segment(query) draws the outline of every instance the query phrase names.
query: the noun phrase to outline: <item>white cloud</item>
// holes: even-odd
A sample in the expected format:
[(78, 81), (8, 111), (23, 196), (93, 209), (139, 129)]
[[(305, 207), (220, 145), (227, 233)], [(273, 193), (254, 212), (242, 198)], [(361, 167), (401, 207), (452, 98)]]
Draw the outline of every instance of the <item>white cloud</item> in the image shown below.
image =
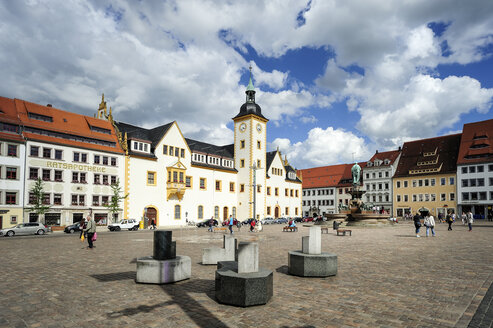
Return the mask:
[(302, 142), (292, 143), (289, 139), (281, 138), (275, 139), (272, 143), (272, 149), (278, 147), (281, 152), (286, 155), (290, 164), (299, 169), (304, 168), (342, 163), (349, 163), (355, 161), (367, 160), (371, 155), (367, 149), (368, 147), (364, 139), (342, 129), (334, 129), (332, 126), (325, 129), (317, 128), (312, 129), (308, 133), (307, 139)]

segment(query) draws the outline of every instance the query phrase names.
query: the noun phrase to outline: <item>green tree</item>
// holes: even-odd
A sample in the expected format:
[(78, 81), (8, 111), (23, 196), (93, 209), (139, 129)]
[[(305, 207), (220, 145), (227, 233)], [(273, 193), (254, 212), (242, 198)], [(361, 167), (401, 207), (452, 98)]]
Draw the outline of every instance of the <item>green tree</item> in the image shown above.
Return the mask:
[(128, 197), (128, 194), (122, 196), (123, 192), (122, 192), (119, 180), (117, 180), (116, 183), (111, 185), (112, 191), (113, 194), (109, 203), (103, 205), (110, 211), (112, 220), (114, 220), (115, 214), (119, 212), (121, 209), (120, 210), (120, 205), (121, 201)]
[(38, 178), (29, 193), (33, 195), (32, 204), (33, 205), (26, 208), (29, 212), (35, 212), (39, 217), (39, 222), (44, 223), (44, 214), (52, 207), (43, 203), (43, 199), (44, 191), (43, 181), (39, 178)]

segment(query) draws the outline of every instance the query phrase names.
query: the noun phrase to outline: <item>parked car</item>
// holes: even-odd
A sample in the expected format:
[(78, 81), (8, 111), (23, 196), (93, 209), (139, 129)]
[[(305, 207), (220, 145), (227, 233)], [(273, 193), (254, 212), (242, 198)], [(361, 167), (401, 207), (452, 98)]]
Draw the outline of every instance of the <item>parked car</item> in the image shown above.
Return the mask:
[(280, 224), (287, 224), (289, 220), (286, 218), (279, 218), (275, 220), (275, 223)]
[(313, 217), (306, 217), (305, 219), (304, 217), (304, 222), (313, 222), (314, 218), (313, 220)]
[(266, 217), (268, 218), (264, 218), (261, 222), (263, 224), (271, 224), (275, 223), (275, 219), (271, 217)]
[[(211, 219), (204, 219), (204, 220), (199, 222), (198, 224), (197, 222), (197, 227), (209, 227), (209, 220)], [(214, 219), (214, 226), (218, 226), (218, 221)]]
[(2, 235), (11, 237), (15, 235), (28, 235), (33, 234), (42, 235), (49, 231), (49, 228), (41, 223), (36, 222), (32, 222), (30, 223), (25, 223), (16, 225), (16, 226), (0, 230), (0, 236), (3, 236)]
[(77, 223), (70, 225), (66, 227), (65, 226), (64, 232), (67, 233), (72, 233), (81, 231), (83, 229), (80, 226), (80, 222), (77, 222)]
[(130, 219), (126, 220), (122, 220), (118, 223), (113, 223), (107, 226), (110, 231), (119, 231), (123, 229), (127, 229), (130, 231), (135, 230), (135, 231), (139, 229), (139, 223), (137, 220), (133, 219)]
[(250, 225), (252, 220), (253, 220), (253, 218), (249, 218), (247, 219), (242, 221), (241, 224), (244, 225)]
[[(222, 223), (223, 226), (225, 226), (229, 225), (229, 218), (225, 220)], [(235, 226), (238, 225), (239, 221), (235, 218), (234, 217), (233, 222)]]
[(295, 222), (300, 223), (298, 222), (303, 222), (303, 218), (301, 217), (295, 217), (294, 220)]

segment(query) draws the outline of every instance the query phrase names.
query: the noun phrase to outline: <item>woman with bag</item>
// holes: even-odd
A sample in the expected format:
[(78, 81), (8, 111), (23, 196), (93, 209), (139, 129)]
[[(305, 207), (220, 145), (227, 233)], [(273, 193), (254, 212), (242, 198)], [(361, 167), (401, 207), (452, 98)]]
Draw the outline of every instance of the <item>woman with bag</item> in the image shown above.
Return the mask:
[(87, 234), (88, 248), (91, 249), (94, 247), (93, 244), (93, 238), (96, 232), (96, 226), (95, 222), (90, 215), (88, 215), (87, 220), (87, 224), (85, 230), (84, 228), (84, 232), (87, 232)]
[(435, 231), (434, 229), (435, 225), (435, 221), (433, 216), (428, 213), (425, 218), (424, 220), (424, 224), (426, 228), (426, 235), (428, 238), (429, 234), (429, 230), (431, 230), (433, 238), (435, 235)]
[(419, 233), (421, 225), (421, 220), (422, 218), (419, 212), (417, 212), (415, 216), (413, 218), (416, 234), (416, 237), (420, 237)]

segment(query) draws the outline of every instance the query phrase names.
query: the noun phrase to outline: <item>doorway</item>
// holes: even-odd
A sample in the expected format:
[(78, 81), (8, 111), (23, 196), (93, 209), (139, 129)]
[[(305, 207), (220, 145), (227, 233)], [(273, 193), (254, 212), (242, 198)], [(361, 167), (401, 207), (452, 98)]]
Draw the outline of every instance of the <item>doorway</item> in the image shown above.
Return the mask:
[(228, 217), (228, 207), (224, 207), (223, 210), (223, 221), (227, 219)]
[(157, 218), (157, 210), (153, 207), (147, 207), (147, 210), (146, 215), (149, 223), (153, 221), (151, 220), (156, 220), (156, 225), (159, 225)]
[(275, 207), (274, 216), (276, 219), (279, 218), (279, 210), (280, 210), (279, 206), (277, 206)]

